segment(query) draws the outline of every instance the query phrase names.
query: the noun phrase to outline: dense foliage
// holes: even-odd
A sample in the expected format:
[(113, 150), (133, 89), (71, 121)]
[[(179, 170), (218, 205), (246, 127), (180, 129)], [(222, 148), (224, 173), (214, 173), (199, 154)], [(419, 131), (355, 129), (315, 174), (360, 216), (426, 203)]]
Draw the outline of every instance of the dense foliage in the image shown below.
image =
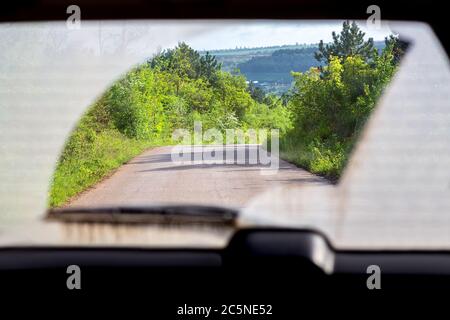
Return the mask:
[[(269, 58), (255, 58), (244, 64), (245, 68), (268, 68), (273, 71), (290, 71), (294, 81), (292, 89), (281, 97), (266, 92), (237, 71), (231, 73), (223, 70), (215, 56), (208, 53), (201, 54), (182, 42), (175, 48), (161, 52), (145, 63), (136, 67), (112, 85), (82, 118), (68, 140), (57, 166), (50, 190), (50, 206), (61, 206), (71, 197), (91, 186), (122, 164), (152, 145), (172, 144), (171, 135), (175, 129), (184, 128), (192, 130), (195, 121), (201, 121), (204, 130), (211, 128), (222, 130), (236, 128), (246, 129), (275, 128), (280, 129), (281, 137), (280, 146), (283, 157), (314, 172), (335, 178), (339, 176), (358, 135), (382, 91), (393, 75), (405, 47), (395, 36), (387, 37), (383, 51), (374, 48), (372, 39), (364, 40), (364, 36), (355, 23), (344, 22), (340, 35), (333, 33), (333, 43), (326, 45), (322, 43), (314, 50), (310, 47), (283, 49), (272, 51)], [(314, 67), (307, 69), (315, 52), (316, 60)]]
[(381, 53), (373, 49), (371, 39), (364, 41), (364, 35), (355, 24), (345, 22), (341, 34), (333, 34), (334, 42), (326, 47), (321, 45), (316, 57), (319, 62), (326, 62), (323, 67), (315, 67), (304, 73), (292, 72), (295, 83), (287, 101), (288, 107), (293, 116), (293, 129), (284, 136), (281, 142), (281, 148), (285, 157), (290, 160), (309, 169), (313, 172), (323, 174), (331, 178), (339, 177), (361, 129), (374, 107), (381, 93), (394, 74), (398, 60), (395, 56), (402, 53), (397, 38), (393, 37), (386, 39), (386, 45)]
[(371, 37), (367, 41), (364, 39), (365, 33), (361, 31), (356, 22), (343, 21), (343, 30), (338, 35), (333, 30), (332, 34), (333, 42), (329, 44), (324, 44), (323, 40), (320, 41), (318, 50), (315, 54), (316, 61), (330, 63), (330, 58), (335, 57), (344, 58), (350, 56), (360, 56), (367, 61), (373, 57), (374, 51), (374, 43)]
[(82, 118), (69, 139), (59, 162), (50, 191), (50, 206), (59, 206), (70, 198), (93, 184), (117, 167), (139, 153), (145, 148), (151, 145), (172, 143), (171, 136), (175, 129), (184, 128), (192, 130), (194, 121), (201, 121), (204, 129), (215, 128), (222, 130), (230, 128), (278, 128), (284, 133), (289, 127), (289, 117), (287, 108), (282, 104), (280, 99), (274, 96), (268, 96), (249, 87), (244, 76), (223, 71), (213, 55), (201, 55), (184, 43), (180, 43), (176, 48), (161, 52), (146, 63), (135, 68), (114, 84), (88, 111)]
[[(259, 87), (263, 88), (265, 92), (274, 93), (280, 95), (288, 91), (294, 79), (291, 74), (292, 71), (303, 72), (307, 71), (312, 67), (321, 66), (327, 63), (327, 59), (321, 59), (318, 63), (316, 56), (318, 55), (330, 57), (329, 52), (335, 52), (335, 56), (340, 56), (339, 48), (336, 48), (332, 43), (325, 46), (322, 41), (320, 44), (298, 45), (279, 47), (268, 47), (264, 51), (260, 48), (248, 49), (238, 49), (225, 51), (213, 51), (218, 54), (217, 59), (223, 64), (223, 68), (231, 72), (237, 68), (250, 81), (257, 81)], [(363, 41), (359, 43), (357, 50), (361, 51), (366, 42), (371, 49), (370, 53), (375, 49), (380, 52), (386, 46), (383, 41)]]

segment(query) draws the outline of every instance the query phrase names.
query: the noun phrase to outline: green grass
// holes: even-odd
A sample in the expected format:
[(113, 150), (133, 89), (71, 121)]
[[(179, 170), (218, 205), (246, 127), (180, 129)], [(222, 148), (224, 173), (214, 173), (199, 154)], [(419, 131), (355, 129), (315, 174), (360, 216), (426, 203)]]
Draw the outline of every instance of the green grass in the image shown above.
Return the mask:
[(148, 148), (155, 146), (155, 143), (128, 138), (116, 130), (110, 129), (96, 134), (94, 139), (84, 144), (83, 147), (78, 149), (76, 155), (68, 157), (65, 160), (61, 159), (58, 164), (54, 174), (49, 193), (49, 207), (57, 207), (63, 205), (73, 197), (90, 187), (94, 185), (122, 165)]
[(325, 177), (333, 182), (337, 181), (341, 175), (346, 163), (349, 152), (350, 146), (344, 146), (334, 141), (330, 141), (326, 144), (315, 142), (307, 144), (303, 143), (304, 140), (288, 135), (280, 139), (280, 157), (285, 160), (305, 169), (311, 172)]

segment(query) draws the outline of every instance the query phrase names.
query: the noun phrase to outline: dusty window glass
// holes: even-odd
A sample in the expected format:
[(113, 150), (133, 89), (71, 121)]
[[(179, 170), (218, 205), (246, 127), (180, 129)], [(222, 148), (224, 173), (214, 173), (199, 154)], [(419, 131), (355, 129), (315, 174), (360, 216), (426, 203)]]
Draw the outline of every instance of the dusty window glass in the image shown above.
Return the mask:
[(265, 190), (279, 186), (330, 185), (338, 180), (359, 134), (381, 95), (396, 71), (400, 58), (407, 46), (388, 28), (373, 30), (352, 20), (326, 23), (297, 22), (207, 23), (192, 25), (191, 29), (212, 27), (197, 34), (181, 34), (184, 26), (175, 22), (167, 29), (178, 33), (177, 42), (153, 50), (145, 48), (144, 36), (153, 32), (144, 25), (120, 29), (120, 25), (98, 26), (98, 42), (89, 50), (96, 50), (100, 56), (124, 50), (139, 50), (147, 55), (146, 59), (126, 72), (89, 106), (68, 138), (54, 173), (49, 194), (49, 207), (93, 207), (139, 205), (166, 203), (213, 205), (242, 208), (256, 195)]

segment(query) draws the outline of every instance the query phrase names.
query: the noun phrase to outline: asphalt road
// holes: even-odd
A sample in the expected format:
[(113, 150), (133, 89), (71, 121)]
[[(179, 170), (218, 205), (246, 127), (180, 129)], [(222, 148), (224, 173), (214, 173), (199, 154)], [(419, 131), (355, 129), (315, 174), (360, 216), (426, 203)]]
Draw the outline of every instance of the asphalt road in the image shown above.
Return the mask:
[(214, 147), (225, 159), (230, 160), (226, 150), (236, 158), (238, 154), (245, 155), (245, 162), (237, 163), (231, 159), (232, 164), (218, 163), (214, 164), (204, 160), (208, 155), (217, 155), (211, 152), (211, 147), (195, 150), (184, 154), (185, 159), (196, 159), (198, 162), (174, 162), (171, 155), (172, 147), (168, 146), (154, 148), (143, 153), (122, 166), (114, 173), (70, 202), (68, 207), (96, 206), (142, 205), (164, 203), (208, 204), (243, 208), (252, 197), (270, 188), (277, 186), (293, 185), (328, 184), (327, 180), (312, 174), (287, 162), (280, 160), (278, 170), (268, 170), (268, 166), (259, 164), (257, 151), (262, 151), (258, 145), (229, 145), (224, 147)]

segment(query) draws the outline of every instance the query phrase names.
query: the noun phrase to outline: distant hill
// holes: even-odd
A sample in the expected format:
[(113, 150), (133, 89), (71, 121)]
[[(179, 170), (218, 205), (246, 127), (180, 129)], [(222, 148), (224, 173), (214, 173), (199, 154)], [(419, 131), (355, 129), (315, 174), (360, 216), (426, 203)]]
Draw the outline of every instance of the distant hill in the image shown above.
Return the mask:
[[(311, 67), (320, 65), (314, 57), (314, 52), (318, 50), (318, 44), (297, 44), (292, 45), (252, 48), (241, 48), (222, 50), (215, 50), (209, 51), (210, 54), (215, 55), (219, 62), (221, 62), (224, 70), (232, 72), (237, 69), (250, 81), (254, 82), (258, 86), (269, 92), (277, 94), (281, 94), (287, 91), (291, 85), (293, 79), (291, 75), (291, 71), (296, 71), (305, 72)], [(375, 41), (375, 46), (379, 51), (384, 47), (384, 41)]]
[(292, 81), (291, 71), (299, 71), (303, 72), (314, 66), (318, 65), (318, 61), (314, 58), (314, 54), (317, 50), (316, 46), (312, 47), (293, 49), (281, 49), (274, 51), (271, 55), (265, 56), (254, 57), (247, 61), (238, 64), (237, 68), (246, 76), (249, 81), (257, 81), (257, 84), (269, 92), (278, 93), (282, 93), (289, 89)]
[[(224, 71), (232, 71), (239, 66), (238, 65), (256, 57), (266, 57), (271, 56), (273, 52), (283, 49), (292, 49), (313, 48), (311, 47), (317, 48), (317, 44), (297, 44), (293, 45), (289, 45), (275, 46), (266, 47), (244, 48), (227, 49), (217, 50), (210, 50), (209, 53), (215, 56), (222, 63)], [(200, 54), (205, 54), (207, 51), (201, 51)]]

